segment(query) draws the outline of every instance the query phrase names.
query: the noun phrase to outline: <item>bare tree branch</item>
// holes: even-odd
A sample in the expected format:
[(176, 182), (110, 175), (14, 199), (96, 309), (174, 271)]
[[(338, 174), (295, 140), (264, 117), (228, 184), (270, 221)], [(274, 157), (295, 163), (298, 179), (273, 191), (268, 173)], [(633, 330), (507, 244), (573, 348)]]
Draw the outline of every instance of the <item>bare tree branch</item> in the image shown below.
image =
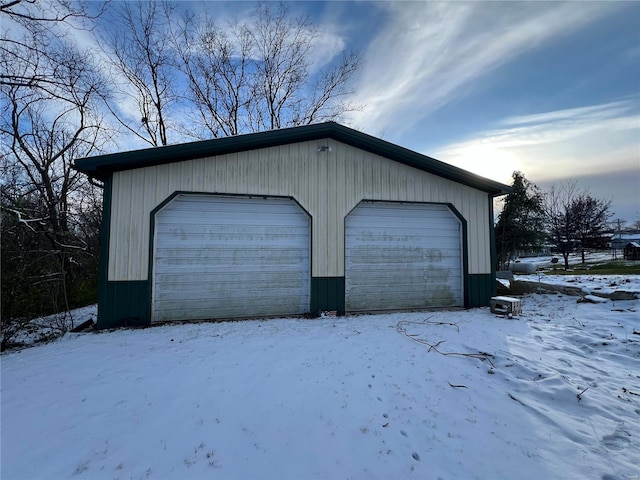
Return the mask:
[(609, 210), (611, 202), (607, 200), (596, 199), (585, 191), (580, 191), (575, 180), (552, 186), (545, 198), (545, 212), (551, 241), (563, 254), (565, 271), (569, 268), (568, 258), (570, 253), (576, 249), (580, 249), (584, 264), (584, 251), (589, 238), (597, 237), (606, 228), (608, 219), (611, 215)]
[(165, 145), (169, 143), (168, 132), (172, 127), (170, 119), (172, 109), (178, 99), (175, 81), (174, 53), (170, 45), (167, 33), (175, 8), (170, 3), (142, 2), (128, 2), (119, 4), (116, 11), (117, 27), (104, 41), (104, 52), (109, 58), (116, 74), (112, 75), (113, 87), (123, 100), (132, 102), (139, 116), (133, 124), (129, 114), (111, 106), (118, 101), (111, 97), (105, 99), (107, 106), (118, 122), (122, 126), (137, 137), (153, 146)]
[[(0, 83), (0, 142), (3, 146), (0, 162), (0, 197), (3, 216), (2, 227), (2, 346), (6, 344), (5, 330), (11, 332), (14, 327), (6, 328), (18, 316), (56, 312), (71, 305), (70, 297), (78, 287), (78, 271), (96, 263), (97, 249), (97, 234), (91, 234), (83, 222), (101, 212), (92, 206), (90, 216), (83, 212), (87, 198), (94, 198), (90, 191), (95, 188), (72, 167), (74, 158), (89, 155), (100, 148), (104, 140), (101, 116), (97, 112), (98, 93), (105, 88), (104, 80), (93, 63), (90, 52), (80, 51), (63, 37), (52, 39), (50, 30), (34, 27), (31, 33), (14, 42), (1, 42), (0, 69), (7, 78), (30, 80)], [(35, 57), (31, 54), (41, 51), (45, 54)], [(97, 224), (92, 220), (92, 226), (97, 230)], [(50, 79), (41, 83), (40, 78)]]
[(184, 14), (179, 23), (174, 22), (170, 25), (172, 42), (180, 60), (180, 68), (189, 82), (186, 98), (194, 107), (197, 114), (193, 119), (207, 135), (215, 137), (294, 126), (339, 119), (343, 114), (361, 108), (348, 102), (350, 93), (349, 82), (362, 64), (358, 52), (341, 55), (339, 62), (317, 72), (311, 70), (314, 43), (322, 34), (306, 17), (292, 18), (284, 4), (275, 7), (265, 2), (257, 5), (250, 23), (236, 21), (223, 26), (208, 18), (199, 19), (190, 14)]

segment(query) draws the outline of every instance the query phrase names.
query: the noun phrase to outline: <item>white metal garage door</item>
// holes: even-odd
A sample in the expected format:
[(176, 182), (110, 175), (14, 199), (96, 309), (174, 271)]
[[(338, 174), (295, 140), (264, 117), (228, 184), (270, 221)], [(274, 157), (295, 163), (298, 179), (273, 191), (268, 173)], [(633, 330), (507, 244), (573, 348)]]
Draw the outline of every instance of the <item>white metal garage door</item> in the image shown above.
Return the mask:
[(310, 265), (310, 219), (292, 199), (271, 198), (223, 197), (190, 194), (177, 196), (157, 213), (155, 219), (153, 281), (153, 321), (192, 319), (204, 319), (300, 314), (309, 312)]
[(445, 205), (378, 202), (361, 202), (346, 218), (345, 272), (346, 310), (351, 312), (364, 311), (417, 309), (432, 307), (463, 306), (462, 245), (461, 222)]

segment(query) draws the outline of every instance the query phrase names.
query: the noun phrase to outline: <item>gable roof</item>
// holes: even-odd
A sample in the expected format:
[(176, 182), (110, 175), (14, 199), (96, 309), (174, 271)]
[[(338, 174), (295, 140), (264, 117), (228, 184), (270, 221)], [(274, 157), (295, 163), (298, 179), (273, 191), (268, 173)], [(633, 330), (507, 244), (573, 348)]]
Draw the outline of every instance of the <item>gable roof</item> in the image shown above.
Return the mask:
[(177, 162), (212, 156), (296, 143), (330, 138), (354, 147), (486, 192), (496, 196), (511, 193), (511, 187), (453, 166), (416, 152), (333, 122), (322, 123), (207, 140), (90, 157), (75, 160), (74, 169), (96, 178), (106, 178), (113, 172)]

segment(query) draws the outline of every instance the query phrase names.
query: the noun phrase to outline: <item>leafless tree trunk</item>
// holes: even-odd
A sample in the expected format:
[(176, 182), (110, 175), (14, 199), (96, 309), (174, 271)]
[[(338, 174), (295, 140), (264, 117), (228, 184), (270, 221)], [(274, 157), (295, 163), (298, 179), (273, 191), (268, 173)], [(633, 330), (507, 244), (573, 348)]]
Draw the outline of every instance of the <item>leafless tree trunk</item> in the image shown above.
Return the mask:
[(584, 256), (586, 241), (590, 238), (599, 235), (606, 227), (606, 222), (610, 215), (609, 211), (610, 201), (593, 198), (587, 192), (579, 190), (576, 182), (564, 182), (558, 186), (554, 185), (545, 197), (545, 213), (548, 223), (549, 233), (553, 242), (563, 255), (565, 271), (569, 268), (568, 258), (570, 253), (580, 247), (583, 265), (586, 261)]
[[(39, 67), (22, 71), (20, 69), (0, 70), (0, 85), (19, 86), (41, 89), (51, 93), (56, 89), (64, 86), (64, 79), (57, 74), (55, 52), (50, 49), (52, 42), (51, 36), (56, 28), (63, 24), (72, 28), (90, 29), (94, 20), (103, 13), (105, 3), (94, 3), (94, 11), (90, 13), (87, 2), (62, 0), (0, 0), (0, 56), (4, 63), (28, 64)], [(16, 31), (23, 31), (25, 36), (16, 35)]]
[(361, 108), (347, 101), (350, 94), (349, 82), (362, 63), (357, 51), (347, 54), (324, 70), (312, 71), (313, 44), (322, 33), (305, 18), (292, 18), (283, 3), (275, 7), (265, 2), (258, 5), (253, 14), (253, 21), (248, 23), (234, 22), (228, 25), (220, 25), (209, 19), (202, 20), (190, 15), (183, 16), (181, 22), (172, 24), (172, 40), (181, 62), (181, 69), (188, 80), (187, 98), (199, 114), (192, 120), (202, 128), (197, 134), (200, 138), (225, 136), (314, 123), (339, 119), (343, 114)]
[[(168, 145), (171, 126), (172, 109), (178, 100), (176, 81), (174, 54), (168, 40), (169, 23), (174, 13), (174, 7), (166, 2), (124, 2), (116, 4), (115, 16), (116, 20), (115, 27), (104, 43), (105, 51), (115, 72), (112, 76), (112, 86), (121, 97), (117, 99), (109, 97), (105, 103), (119, 124), (140, 139), (154, 146)], [(133, 113), (117, 106), (130, 102), (137, 111), (136, 118), (132, 117)]]
[(585, 252), (590, 242), (598, 238), (607, 227), (607, 221), (611, 215), (609, 210), (611, 204), (611, 200), (603, 200), (594, 198), (585, 192), (581, 192), (572, 205), (571, 208), (572, 215), (575, 219), (575, 224), (576, 236), (580, 246), (582, 265), (585, 265)]
[(230, 136), (254, 130), (249, 114), (256, 99), (254, 95), (252, 81), (253, 76), (251, 54), (253, 45), (250, 33), (247, 27), (241, 24), (234, 24), (225, 32), (209, 19), (199, 20), (192, 14), (185, 14), (179, 23), (174, 23), (172, 29), (172, 40), (180, 60), (180, 67), (188, 82), (188, 87), (185, 93), (190, 104), (195, 108), (196, 114), (191, 116), (192, 123), (201, 127), (201, 131), (195, 134), (201, 138)]
[[(100, 147), (102, 139), (102, 120), (95, 110), (99, 92), (105, 87), (102, 78), (95, 70), (88, 53), (79, 51), (61, 37), (53, 38), (47, 29), (25, 30), (12, 44), (3, 43), (3, 53), (0, 57), (0, 68), (6, 78), (35, 79), (31, 82), (6, 82), (0, 85), (0, 141), (2, 145), (0, 186), (1, 190), (3, 265), (2, 275), (3, 329), (10, 318), (6, 315), (5, 300), (17, 286), (27, 289), (45, 289), (69, 307), (69, 292), (73, 283), (74, 265), (80, 264), (84, 256), (98, 252), (91, 252), (77, 222), (81, 211), (81, 202), (91, 188), (84, 177), (72, 168), (73, 159), (91, 154)], [(47, 55), (33, 58), (32, 53), (46, 47)], [(38, 82), (43, 73), (52, 77), (52, 81)], [(5, 258), (5, 248), (14, 253)], [(45, 295), (43, 291), (36, 297), (42, 300)], [(18, 307), (29, 309), (28, 302)], [(60, 307), (59, 303), (48, 308)]]
[(570, 207), (577, 194), (577, 187), (574, 181), (573, 183), (564, 183), (559, 187), (554, 184), (545, 199), (545, 210), (548, 223), (551, 240), (560, 251), (563, 256), (565, 271), (569, 268), (568, 258), (573, 246), (574, 237), (572, 233), (572, 221), (570, 213)]
[[(93, 108), (97, 93), (103, 86), (78, 53), (69, 52), (68, 56), (58, 58), (58, 75), (66, 78), (66, 88), (48, 92), (21, 86), (2, 86), (2, 95), (6, 102), (0, 132), (12, 158), (20, 166), (31, 187), (38, 191), (47, 209), (48, 223), (54, 232), (64, 233), (68, 231), (67, 213), (69, 209), (69, 195), (83, 178), (81, 174), (71, 168), (73, 159), (90, 153), (96, 146), (100, 129), (100, 119), (94, 115)], [(10, 65), (2, 64), (3, 68), (10, 70)]]

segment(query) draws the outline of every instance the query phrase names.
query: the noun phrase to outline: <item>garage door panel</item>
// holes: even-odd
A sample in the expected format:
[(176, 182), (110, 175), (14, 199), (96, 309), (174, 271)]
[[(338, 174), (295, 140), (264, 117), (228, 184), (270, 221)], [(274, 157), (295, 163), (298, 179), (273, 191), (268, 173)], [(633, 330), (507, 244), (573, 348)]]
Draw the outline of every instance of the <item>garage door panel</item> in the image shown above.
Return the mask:
[[(174, 246), (187, 243), (189, 244), (201, 241), (208, 241), (217, 242), (221, 248), (225, 247), (230, 248), (240, 248), (244, 245), (251, 247), (257, 241), (268, 241), (274, 245), (280, 245), (283, 247), (290, 247), (293, 245), (298, 245), (303, 248), (302, 244), (308, 239), (308, 232), (300, 230), (291, 229), (281, 226), (271, 232), (264, 228), (262, 232), (242, 232), (237, 230), (232, 233), (224, 230), (220, 227), (216, 228), (212, 226), (212, 231), (199, 233), (191, 231), (189, 226), (183, 224), (182, 229), (157, 229), (159, 236), (159, 248)], [(201, 222), (206, 220), (200, 219)]]
[[(277, 308), (280, 305), (273, 301), (273, 294), (277, 294), (282, 304), (300, 305), (304, 306), (300, 295), (292, 295), (292, 291), (289, 285), (282, 285), (281, 288), (276, 287), (269, 291), (265, 292), (256, 288), (249, 288), (245, 285), (235, 284), (231, 284), (220, 290), (217, 289), (208, 291), (204, 289), (197, 294), (192, 290), (182, 291), (182, 295), (179, 299), (167, 292), (160, 293), (156, 301), (158, 306), (165, 306), (172, 309), (183, 308), (188, 300), (189, 308), (198, 309), (206, 309), (210, 315), (212, 306), (202, 301), (205, 298), (216, 295), (220, 292), (226, 293), (226, 298), (224, 302), (225, 309), (240, 305), (244, 305), (245, 311), (253, 305), (271, 305)], [(209, 318), (218, 318), (216, 317), (206, 317)]]
[[(401, 264), (408, 263), (412, 264), (419, 263), (430, 264), (436, 262), (450, 262), (452, 267), (458, 267), (459, 250), (451, 249), (419, 249), (421, 248), (404, 249), (393, 246), (386, 248), (377, 247), (366, 248), (353, 252), (350, 256), (350, 260), (354, 263), (360, 263), (364, 265), (370, 265), (372, 256), (378, 257), (378, 263), (396, 263)], [(375, 264), (370, 267), (376, 269)]]
[[(297, 235), (293, 234), (288, 238), (285, 236), (268, 236), (270, 235), (256, 236), (250, 235), (239, 237), (232, 237), (217, 235), (180, 235), (170, 240), (165, 240), (157, 247), (162, 248), (182, 246), (186, 243), (209, 242), (215, 242), (219, 245), (221, 249), (227, 249), (236, 250), (244, 248), (250, 248), (252, 243), (268, 241), (275, 247), (279, 246), (284, 249), (290, 249), (294, 240), (298, 237), (301, 242), (309, 237), (302, 235)], [(167, 253), (171, 254), (173, 252), (163, 252), (163, 255)], [(243, 247), (246, 242), (247, 246)]]
[[(273, 209), (266, 208), (267, 217), (255, 217), (255, 223), (247, 224), (235, 212), (239, 209), (252, 210), (258, 210), (264, 207), (260, 204), (271, 201), (269, 199), (260, 199), (260, 200), (245, 202), (241, 201), (229, 202), (227, 206), (222, 209), (213, 211), (201, 208), (202, 203), (196, 202), (186, 208), (175, 208), (159, 221), (157, 225), (172, 224), (174, 218), (180, 218), (184, 225), (201, 225), (199, 219), (203, 217), (214, 217), (220, 220), (222, 225), (236, 225), (249, 231), (253, 228), (262, 226), (273, 230), (277, 226), (283, 226), (300, 227), (299, 222), (289, 216), (289, 212), (279, 212)], [(194, 217), (191, 215), (196, 208), (198, 212), (198, 216)]]
[[(300, 225), (260, 225), (256, 224), (248, 226), (243, 226), (238, 219), (233, 219), (235, 223), (230, 223), (215, 225), (202, 225), (203, 217), (189, 221), (187, 219), (176, 217), (172, 221), (180, 220), (180, 226), (174, 223), (168, 224), (156, 224), (156, 231), (163, 233), (179, 234), (186, 235), (190, 237), (201, 236), (211, 236), (222, 239), (226, 238), (231, 239), (243, 238), (253, 234), (258, 238), (284, 238), (288, 237), (287, 232), (293, 236), (305, 237), (307, 233)], [(162, 237), (161, 240), (172, 240), (172, 237)], [(227, 220), (217, 217), (215, 220), (219, 222)], [(282, 230), (284, 226), (287, 230)]]
[[(279, 309), (279, 305), (274, 305), (271, 295), (265, 296), (255, 290), (248, 291), (241, 295), (237, 295), (237, 291), (228, 289), (228, 297), (225, 303), (225, 310), (228, 315), (231, 309), (237, 309), (242, 306), (244, 310), (243, 316), (247, 315), (247, 311), (253, 312), (253, 316), (263, 316), (271, 312)], [(185, 309), (185, 299), (193, 303), (187, 309), (200, 310), (206, 311), (208, 316), (203, 319), (216, 318), (228, 318), (220, 316), (210, 316), (212, 311), (210, 306), (203, 304), (201, 295), (197, 296), (186, 294), (183, 299), (175, 300), (175, 297), (167, 296), (167, 298), (160, 296), (157, 300), (157, 306), (163, 309), (174, 310)], [(295, 305), (300, 303), (299, 296), (290, 296), (290, 289), (283, 289), (278, 292), (282, 303)]]
[(421, 273), (414, 274), (409, 272), (395, 277), (391, 276), (377, 276), (373, 271), (365, 279), (364, 275), (361, 279), (356, 278), (352, 278), (349, 287), (345, 291), (354, 293), (372, 291), (396, 291), (400, 292), (415, 288), (416, 284), (421, 283), (423, 292), (428, 292), (436, 286), (442, 281), (459, 281), (461, 277), (448, 275), (449, 271), (446, 268), (439, 271), (433, 271), (432, 275), (419, 274)]
[[(195, 292), (206, 292), (208, 287), (202, 284), (206, 284), (217, 291), (230, 290), (235, 289), (236, 286), (250, 288), (253, 283), (258, 284), (259, 288), (264, 288), (259, 284), (269, 282), (268, 290), (273, 292), (279, 286), (287, 286), (287, 288), (294, 288), (305, 282), (304, 276), (285, 272), (274, 275), (274, 272), (253, 272), (246, 269), (245, 272), (240, 272), (224, 273), (224, 282), (219, 281), (221, 275), (206, 272), (189, 274), (186, 281), (184, 275), (172, 275), (165, 274), (156, 277), (157, 286), (156, 291), (158, 296), (165, 292), (171, 294), (177, 289), (186, 290), (190, 289)], [(255, 281), (247, 284), (247, 274), (251, 274)]]
[(238, 270), (245, 268), (253, 269), (257, 266), (270, 267), (281, 270), (295, 266), (305, 266), (309, 256), (303, 252), (298, 253), (284, 250), (280, 251), (271, 250), (268, 257), (262, 251), (254, 249), (241, 249), (234, 251), (200, 251), (192, 249), (181, 255), (174, 254), (170, 256), (161, 257), (156, 259), (156, 266), (172, 266), (176, 268), (204, 268), (208, 270), (223, 270), (230, 266)]
[[(283, 228), (279, 228), (279, 234), (267, 235), (248, 234), (232, 236), (218, 232), (214, 234), (184, 234), (175, 232), (165, 232), (174, 237), (170, 239), (164, 239), (158, 248), (176, 246), (188, 242), (192, 243), (206, 241), (214, 241), (220, 244), (221, 249), (224, 247), (233, 249), (242, 247), (242, 244), (252, 244), (256, 242), (265, 241), (271, 242), (274, 246), (279, 245), (283, 247), (290, 247), (293, 241), (303, 241), (308, 238), (306, 234), (297, 234), (292, 231), (290, 236), (282, 233)], [(166, 233), (160, 232), (162, 234)]]
[[(174, 308), (166, 308), (167, 316), (177, 319), (200, 319), (223, 318), (265, 317), (282, 316), (284, 315), (278, 307), (273, 305), (273, 303), (268, 301), (262, 303), (258, 301), (253, 305), (247, 314), (247, 302), (230, 302), (225, 309), (227, 317), (211, 317), (211, 310), (208, 308), (192, 307), (184, 308), (184, 306), (177, 306)], [(283, 303), (287, 304), (292, 303), (293, 299), (284, 298)]]
[[(352, 311), (401, 310), (451, 306), (455, 305), (456, 298), (449, 286), (439, 283), (424, 284), (422, 296), (416, 296), (412, 288), (414, 286), (409, 284), (395, 285), (391, 284), (387, 281), (359, 288), (356, 295), (352, 296), (349, 306)], [(351, 292), (347, 292), (348, 299)]]
[(157, 214), (154, 245), (154, 277), (153, 308), (155, 321), (191, 319), (229, 318), (249, 316), (265, 316), (307, 313), (309, 306), (310, 265), (310, 219), (291, 199), (273, 198), (220, 197), (199, 195), (179, 195)]
[(345, 222), (346, 253), (345, 258), (345, 275), (346, 307), (348, 311), (417, 309), (438, 306), (462, 306), (461, 224), (445, 205), (375, 202), (363, 202), (350, 213)]

